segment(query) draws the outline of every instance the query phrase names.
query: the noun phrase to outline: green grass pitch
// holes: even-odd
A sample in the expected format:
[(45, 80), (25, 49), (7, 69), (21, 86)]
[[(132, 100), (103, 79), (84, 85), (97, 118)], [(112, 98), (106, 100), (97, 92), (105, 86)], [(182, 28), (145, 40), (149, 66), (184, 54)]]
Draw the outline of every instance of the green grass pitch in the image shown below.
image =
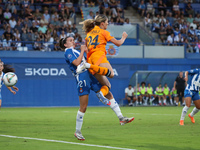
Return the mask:
[[(188, 116), (186, 116), (184, 126), (179, 126), (179, 121), (181, 113), (183, 107), (120, 107), (124, 116), (130, 117), (134, 116), (135, 120), (131, 123), (121, 126), (120, 125), (118, 119), (113, 111), (108, 107), (88, 107), (87, 111), (85, 115), (82, 129), (82, 133), (86, 139), (85, 141), (78, 141), (74, 136), (76, 116), (79, 107), (67, 107), (63, 108), (0, 108), (0, 135), (10, 135), (20, 137), (29, 137), (33, 138), (55, 140), (94, 145), (94, 146), (79, 145), (67, 143), (59, 143), (48, 141), (42, 141), (31, 139), (26, 139), (12, 138), (0, 136), (0, 149), (3, 150), (105, 150), (109, 148), (96, 147), (95, 145), (108, 146), (127, 149), (148, 150), (200, 150), (199, 142), (200, 138), (200, 113), (195, 116), (196, 123), (192, 124)], [(188, 112), (189, 113), (192, 111), (193, 107), (191, 107)]]

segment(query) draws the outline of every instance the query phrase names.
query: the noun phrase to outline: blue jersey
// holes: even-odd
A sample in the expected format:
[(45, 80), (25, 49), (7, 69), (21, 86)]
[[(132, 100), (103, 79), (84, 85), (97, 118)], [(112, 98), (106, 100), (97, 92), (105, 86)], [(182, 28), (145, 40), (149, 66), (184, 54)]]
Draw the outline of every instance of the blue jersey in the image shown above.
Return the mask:
[[(72, 48), (66, 48), (65, 51), (65, 58), (67, 65), (68, 63), (69, 68), (72, 72), (76, 79), (78, 94), (79, 96), (84, 95), (88, 95), (90, 92), (90, 90), (94, 90), (92, 91), (97, 92), (100, 90), (101, 86), (101, 85), (93, 75), (91, 75), (87, 69), (83, 70), (83, 72), (79, 74), (76, 73), (77, 66), (75, 66), (72, 62), (79, 57), (80, 53), (80, 52), (71, 47)], [(86, 62), (85, 58), (83, 56), (82, 62)]]
[(3, 79), (4, 73), (2, 71), (2, 74), (0, 76), (0, 100), (1, 98), (1, 88), (4, 83), (3, 84)]
[(198, 100), (200, 99), (199, 93), (200, 83), (200, 70), (198, 69), (193, 69), (195, 70), (190, 70), (188, 71), (188, 75), (192, 76), (191, 77), (190, 80), (189, 80), (186, 88), (184, 92), (184, 97), (191, 97), (191, 98), (193, 101)]
[(189, 81), (188, 82), (186, 89), (189, 90), (199, 91), (200, 85), (200, 69), (192, 69), (194, 70), (189, 70), (188, 73), (188, 75), (192, 76), (191, 77)]
[[(79, 57), (80, 53), (80, 52), (76, 50), (72, 47), (70, 48), (66, 48), (65, 51), (65, 58), (67, 65), (68, 63), (69, 68), (72, 72), (75, 77), (77, 74), (76, 72), (77, 66), (73, 65), (72, 62)], [(83, 56), (82, 62), (86, 62), (85, 58)]]

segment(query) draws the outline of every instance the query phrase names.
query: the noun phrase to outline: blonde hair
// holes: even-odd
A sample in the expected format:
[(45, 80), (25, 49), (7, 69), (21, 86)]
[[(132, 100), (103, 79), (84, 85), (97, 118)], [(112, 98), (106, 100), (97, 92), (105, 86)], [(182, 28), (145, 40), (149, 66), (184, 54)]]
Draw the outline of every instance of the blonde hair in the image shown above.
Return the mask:
[(79, 23), (79, 24), (83, 24), (83, 28), (82, 26), (83, 31), (87, 34), (89, 32), (93, 29), (95, 25), (100, 26), (101, 23), (106, 21), (108, 18), (104, 15), (98, 15), (94, 18), (96, 19), (88, 19), (84, 21)]

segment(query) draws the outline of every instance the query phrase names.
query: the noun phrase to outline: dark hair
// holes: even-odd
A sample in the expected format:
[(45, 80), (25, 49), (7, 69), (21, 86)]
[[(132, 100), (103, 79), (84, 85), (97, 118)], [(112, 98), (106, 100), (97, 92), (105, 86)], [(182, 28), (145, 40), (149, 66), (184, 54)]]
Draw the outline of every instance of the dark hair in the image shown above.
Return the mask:
[(2, 71), (5, 73), (10, 72), (15, 72), (15, 69), (11, 67), (11, 65), (4, 64), (3, 61), (2, 62), (0, 58), (0, 63), (2, 63), (4, 68)]
[(60, 39), (59, 44), (60, 48), (64, 50), (66, 47), (63, 45), (65, 44), (67, 39), (70, 37), (71, 37), (73, 36), (68, 36), (64, 38), (62, 38)]

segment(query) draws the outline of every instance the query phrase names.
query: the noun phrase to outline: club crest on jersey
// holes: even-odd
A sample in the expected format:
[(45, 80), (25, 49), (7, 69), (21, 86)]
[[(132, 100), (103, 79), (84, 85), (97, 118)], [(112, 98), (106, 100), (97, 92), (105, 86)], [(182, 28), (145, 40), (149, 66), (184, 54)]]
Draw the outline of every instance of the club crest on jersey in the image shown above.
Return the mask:
[(72, 58), (72, 55), (70, 54), (68, 54), (67, 58), (68, 56), (68, 59)]
[(81, 93), (83, 93), (83, 89), (81, 87), (79, 91)]

